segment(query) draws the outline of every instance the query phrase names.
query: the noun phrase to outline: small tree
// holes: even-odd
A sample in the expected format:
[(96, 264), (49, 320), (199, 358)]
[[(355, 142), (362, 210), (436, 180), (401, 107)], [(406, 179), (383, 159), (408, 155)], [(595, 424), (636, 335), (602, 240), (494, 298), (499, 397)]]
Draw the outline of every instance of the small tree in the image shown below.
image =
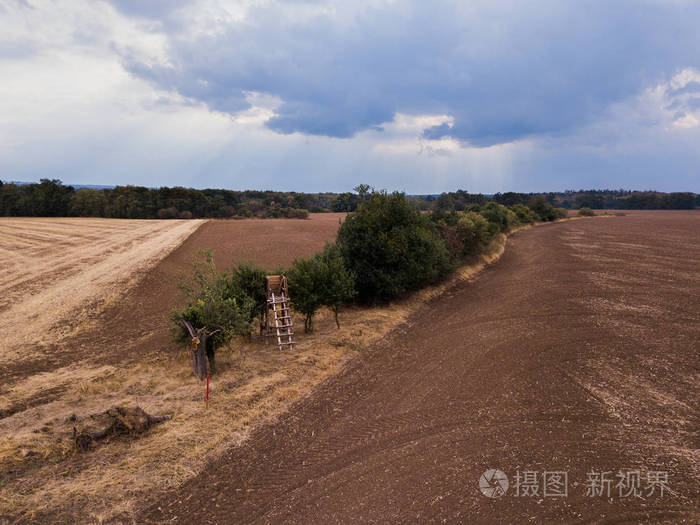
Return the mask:
[(492, 235), (508, 230), (513, 225), (517, 222), (517, 215), (506, 207), (495, 202), (489, 202), (480, 209), (479, 213), (489, 222), (489, 230)]
[(594, 211), (590, 208), (586, 207), (579, 208), (578, 215), (583, 216), (594, 216), (596, 215)]
[(554, 207), (541, 196), (537, 196), (528, 203), (528, 207), (535, 213), (539, 220), (546, 221), (552, 221), (559, 218), (559, 214)]
[(460, 257), (465, 257), (478, 254), (490, 242), (492, 235), (489, 229), (489, 222), (481, 215), (477, 213), (466, 211), (468, 212), (458, 212), (458, 219), (454, 229), (459, 241)]
[(261, 268), (257, 267), (250, 263), (239, 263), (237, 266), (233, 267), (227, 275), (227, 294), (231, 297), (249, 297), (253, 302), (253, 306), (250, 312), (249, 322), (252, 323), (257, 316), (259, 321), (260, 333), (263, 332), (265, 311), (267, 307), (267, 299), (265, 285), (265, 279), (267, 272)]
[(236, 335), (249, 335), (251, 314), (255, 304), (254, 300), (242, 293), (234, 294), (226, 275), (216, 273), (212, 253), (206, 249), (199, 253), (200, 259), (193, 262), (193, 275), (180, 283), (180, 288), (187, 300), (187, 305), (180, 309), (173, 309), (172, 318), (175, 324), (173, 330), (175, 341), (191, 346), (193, 354), (193, 366), (195, 374), (202, 380), (207, 374), (207, 361), (212, 374), (216, 372), (215, 355), (217, 349), (226, 344)]
[(522, 204), (518, 203), (511, 206), (511, 210), (515, 213), (519, 221), (524, 224), (535, 222), (538, 218), (532, 209)]
[(353, 189), (359, 196), (361, 202), (368, 200), (371, 195), (375, 190), (368, 184), (360, 184), (353, 188)]
[(322, 294), (322, 282), (324, 275), (321, 262), (318, 257), (296, 259), (293, 263), (292, 267), (287, 273), (289, 288), (290, 299), (295, 310), (301, 313), (305, 316), (304, 328), (306, 333), (312, 332), (313, 326), (313, 318), (317, 311), (323, 305)]
[(353, 274), (346, 268), (340, 251), (336, 245), (328, 243), (322, 252), (310, 258), (298, 259), (294, 261), (292, 268), (287, 274), (290, 290), (290, 298), (295, 309), (305, 315), (305, 332), (311, 332), (313, 328), (313, 318), (318, 309), (322, 306), (326, 306), (333, 311), (336, 324), (340, 328), (338, 316), (339, 308), (355, 296), (355, 279)]
[(354, 274), (346, 268), (343, 257), (337, 245), (328, 243), (319, 257), (322, 262), (322, 271), (326, 273), (321, 280), (322, 288), (322, 304), (328, 307), (333, 311), (336, 324), (339, 329), (340, 327), (338, 316), (340, 306), (346, 303), (356, 295)]

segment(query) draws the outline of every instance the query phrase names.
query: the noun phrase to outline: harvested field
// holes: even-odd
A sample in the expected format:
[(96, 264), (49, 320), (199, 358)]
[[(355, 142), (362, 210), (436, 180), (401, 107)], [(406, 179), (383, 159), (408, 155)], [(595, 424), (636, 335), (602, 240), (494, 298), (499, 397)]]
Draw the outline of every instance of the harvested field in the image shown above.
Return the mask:
[[(195, 478), (156, 501), (138, 520), (152, 522), (339, 523), (436, 522), (473, 523), (697, 523), (699, 519), (698, 388), (700, 381), (700, 212), (647, 212), (603, 219), (580, 219), (516, 232), (501, 260), (472, 282), (465, 282), (427, 303), (389, 336), (362, 352), (345, 370), (273, 424), (257, 429), (241, 447), (233, 447)], [(496, 467), (509, 475), (512, 489), (500, 500), (482, 496), (477, 483), (483, 472)], [(545, 495), (541, 476), (546, 471), (567, 472), (567, 497)], [(641, 496), (621, 497), (618, 472), (639, 472)], [(515, 474), (526, 471), (538, 473), (536, 494), (515, 495)], [(586, 495), (589, 472), (608, 472), (611, 493)], [(649, 493), (649, 480), (666, 474), (668, 490)]]
[(201, 225), (203, 221), (140, 221), (136, 220), (0, 218), (0, 265), (5, 270), (0, 277), (0, 330), (3, 334), (3, 347), (0, 353), (0, 367), (16, 366), (25, 361), (38, 359), (74, 330), (91, 315), (116, 299), (159, 261)]

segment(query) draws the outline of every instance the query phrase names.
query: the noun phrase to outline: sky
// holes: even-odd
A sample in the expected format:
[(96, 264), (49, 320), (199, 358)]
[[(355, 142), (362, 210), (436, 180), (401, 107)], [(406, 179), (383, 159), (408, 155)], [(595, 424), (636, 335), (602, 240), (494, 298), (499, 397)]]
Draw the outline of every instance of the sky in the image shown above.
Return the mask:
[(693, 0), (461, 0), (0, 0), (0, 179), (30, 181), (51, 177), (75, 184), (171, 186), (347, 192), (359, 183), (416, 194), (464, 189), (471, 192), (530, 191), (601, 188), (700, 192), (700, 2)]

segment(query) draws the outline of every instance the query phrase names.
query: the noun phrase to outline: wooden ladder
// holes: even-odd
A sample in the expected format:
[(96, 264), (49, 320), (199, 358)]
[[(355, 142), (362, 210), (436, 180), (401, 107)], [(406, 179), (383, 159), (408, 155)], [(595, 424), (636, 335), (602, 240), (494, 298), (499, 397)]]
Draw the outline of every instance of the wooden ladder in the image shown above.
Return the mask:
[(273, 313), (275, 326), (275, 334), (277, 338), (277, 345), (281, 351), (284, 345), (292, 349), (294, 344), (293, 337), (294, 333), (289, 300), (284, 291), (279, 293), (271, 292), (268, 301), (268, 310), (271, 307)]

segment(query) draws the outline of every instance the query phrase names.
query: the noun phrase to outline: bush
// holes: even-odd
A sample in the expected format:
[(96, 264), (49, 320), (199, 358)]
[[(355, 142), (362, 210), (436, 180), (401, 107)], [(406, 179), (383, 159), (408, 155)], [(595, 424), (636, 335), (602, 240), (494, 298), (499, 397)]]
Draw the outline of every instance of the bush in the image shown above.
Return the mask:
[(339, 249), (336, 245), (328, 244), (322, 252), (312, 257), (295, 260), (292, 267), (287, 273), (290, 291), (290, 298), (295, 310), (305, 315), (305, 332), (311, 332), (313, 328), (313, 318), (320, 306), (328, 306), (334, 313), (336, 323), (339, 328), (338, 313), (340, 306), (354, 297), (355, 293), (355, 278), (346, 268)]
[(228, 297), (234, 297), (240, 300), (247, 298), (252, 301), (252, 306), (249, 318), (250, 324), (257, 317), (259, 321), (260, 332), (262, 333), (264, 321), (265, 311), (267, 307), (267, 296), (265, 286), (266, 271), (249, 263), (241, 263), (229, 270), (229, 271), (224, 277), (226, 284), (226, 293)]
[(579, 209), (578, 214), (580, 216), (596, 216), (595, 212), (591, 209), (587, 207), (583, 207)]
[(556, 208), (542, 197), (540, 196), (534, 198), (529, 202), (528, 206), (536, 215), (541, 221), (552, 221), (558, 219), (567, 217), (567, 210), (563, 208)]
[(339, 249), (336, 244), (327, 244), (324, 250), (320, 255), (320, 258), (323, 263), (323, 268), (326, 273), (325, 277), (322, 281), (323, 288), (322, 303), (333, 311), (336, 324), (339, 329), (340, 327), (338, 316), (340, 306), (346, 303), (356, 295), (355, 282), (355, 275), (346, 268), (345, 262)]
[(177, 209), (173, 207), (168, 207), (170, 208), (162, 208), (158, 210), (158, 217), (161, 219), (173, 219), (177, 218), (178, 214), (178, 210)]
[(436, 279), (449, 269), (449, 256), (444, 242), (428, 216), (421, 213), (406, 200), (402, 193), (375, 192), (366, 201), (359, 205), (357, 211), (349, 215), (338, 231), (338, 245), (348, 269), (356, 275), (356, 283), (359, 300), (367, 303), (390, 300), (405, 291), (413, 289)]
[(501, 232), (506, 231), (517, 222), (517, 215), (506, 207), (495, 202), (489, 202), (481, 208), (479, 213), (489, 222), (489, 230), (492, 235)]
[(192, 219), (193, 215), (189, 210), (185, 210), (178, 213), (178, 218), (181, 219)]
[(441, 235), (452, 258), (453, 263), (460, 264), (466, 257), (479, 254), (492, 238), (494, 225), (488, 222), (481, 214), (470, 211), (466, 212), (451, 212), (447, 213), (441, 210), (436, 210), (431, 216), (432, 220), (438, 225)]
[(249, 335), (251, 314), (255, 306), (255, 301), (245, 294), (235, 295), (226, 274), (217, 274), (211, 252), (204, 250), (199, 253), (200, 258), (193, 263), (193, 272), (191, 277), (181, 282), (179, 286), (187, 301), (186, 307), (172, 310), (173, 332), (175, 340), (189, 347), (194, 337), (186, 326), (187, 323), (196, 333), (204, 348), (211, 373), (216, 373), (215, 358), (216, 350), (229, 342), (235, 335)]
[(317, 257), (308, 257), (294, 260), (292, 267), (286, 274), (288, 280), (290, 299), (294, 309), (305, 316), (304, 328), (306, 333), (312, 332), (313, 318), (317, 311), (322, 305), (321, 286), (321, 282), (323, 278), (323, 271)]
[(309, 214), (308, 210), (303, 209), (290, 208), (286, 210), (286, 218), (308, 219)]
[(520, 223), (525, 224), (536, 222), (538, 219), (537, 215), (528, 207), (522, 204), (518, 203), (513, 205), (510, 209), (515, 213)]
[(458, 219), (454, 229), (456, 235), (459, 242), (459, 254), (461, 258), (479, 253), (489, 242), (492, 237), (489, 227), (489, 223), (482, 215), (472, 212), (462, 212), (458, 214)]
[(566, 208), (556, 207), (558, 208), (554, 208), (555, 220), (558, 219), (563, 219), (568, 217), (568, 211)]

